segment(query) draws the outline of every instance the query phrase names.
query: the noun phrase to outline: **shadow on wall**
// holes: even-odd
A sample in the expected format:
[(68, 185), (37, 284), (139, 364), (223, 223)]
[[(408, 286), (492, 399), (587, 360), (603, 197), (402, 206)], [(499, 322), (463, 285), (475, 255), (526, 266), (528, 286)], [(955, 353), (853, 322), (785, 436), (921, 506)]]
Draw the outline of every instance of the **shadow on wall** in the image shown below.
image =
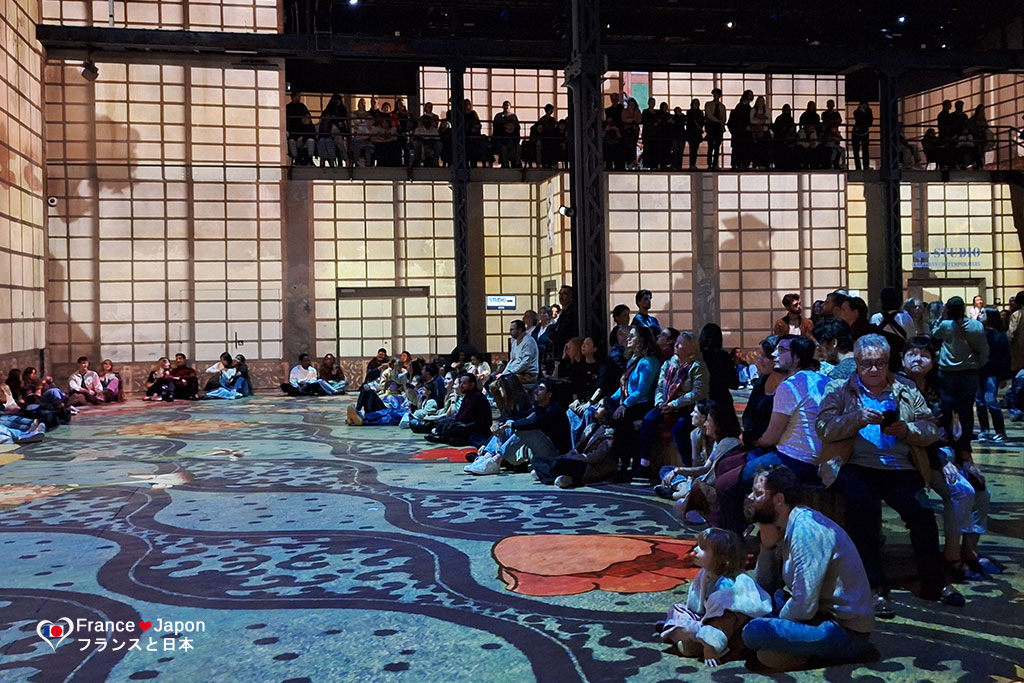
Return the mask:
[[(707, 319), (719, 323), (723, 329), (725, 346), (744, 348), (744, 332), (751, 331), (762, 337), (772, 333), (772, 312), (763, 313), (763, 305), (773, 306), (775, 302), (764, 302), (762, 292), (768, 292), (768, 299), (777, 285), (777, 278), (773, 268), (770, 234), (771, 226), (750, 214), (741, 213), (737, 216), (720, 219), (716, 252), (717, 282), (705, 276), (697, 285), (703, 289), (710, 302), (705, 304), (719, 320)], [(735, 275), (736, 282), (726, 290), (738, 291), (739, 301), (730, 302), (739, 312), (738, 326), (727, 325), (714, 303), (714, 289), (722, 290), (722, 270)], [(723, 268), (723, 264), (732, 254), (736, 260), (731, 268)], [(748, 302), (745, 298), (748, 290), (755, 291), (756, 300)], [(723, 241), (723, 231), (727, 236)]]
[[(48, 268), (47, 316), (52, 332), (48, 345), (54, 373), (65, 364), (72, 364), (79, 355), (87, 355), (98, 363), (102, 341), (99, 326), (99, 284), (104, 276), (100, 263), (101, 242), (99, 226), (101, 219), (100, 204), (104, 199), (130, 197), (134, 171), (131, 146), (141, 138), (131, 127), (105, 116), (97, 118), (92, 135), (104, 134), (105, 140), (95, 140), (95, 156), (91, 160), (75, 162), (57, 159), (50, 160), (69, 176), (77, 172), (85, 178), (67, 178), (66, 196), (56, 196), (57, 206), (47, 208), (48, 232), (51, 236), (46, 255)], [(82, 248), (71, 240), (71, 236), (88, 236), (89, 256), (92, 260), (88, 278), (73, 281), (67, 265), (73, 256), (81, 256), (80, 250), (72, 254), (72, 248)], [(65, 240), (65, 258), (54, 257), (52, 241)], [(84, 288), (91, 288), (92, 296), (86, 299), (80, 298)], [(88, 309), (88, 316), (73, 309), (80, 306)], [(53, 230), (55, 223), (63, 224), (63, 230)]]

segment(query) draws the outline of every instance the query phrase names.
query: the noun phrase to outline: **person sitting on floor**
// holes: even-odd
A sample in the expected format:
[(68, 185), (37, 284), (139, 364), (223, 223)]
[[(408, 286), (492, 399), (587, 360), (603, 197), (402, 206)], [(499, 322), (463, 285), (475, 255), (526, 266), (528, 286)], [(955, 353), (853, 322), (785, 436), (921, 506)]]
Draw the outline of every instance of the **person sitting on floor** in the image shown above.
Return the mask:
[(42, 440), (46, 431), (46, 427), (38, 420), (32, 423), (32, 428), (27, 431), (23, 431), (16, 428), (0, 425), (0, 444), (11, 444), (34, 443)]
[(112, 360), (106, 359), (101, 362), (101, 372), (98, 373), (103, 390), (105, 400), (109, 402), (120, 402), (124, 400), (123, 391), (123, 387), (119, 373), (115, 372)]
[(318, 369), (318, 375), (319, 379), (326, 382), (339, 394), (344, 394), (348, 384), (343, 370), (337, 363), (334, 355), (329, 353), (324, 356)]
[(458, 412), (452, 417), (444, 417), (439, 420), (432, 433), (426, 435), (425, 439), (433, 443), (447, 443), (454, 446), (464, 446), (476, 442), (482, 444), (489, 438), (491, 422), (491, 409), (487, 399), (481, 391), (475, 375), (464, 373), (459, 378), (459, 390), (462, 396)]
[[(560, 455), (570, 450), (569, 424), (564, 409), (554, 398), (552, 380), (543, 379), (536, 383), (534, 391), (535, 403), (531, 411), (525, 416), (518, 419), (509, 419), (500, 425), (500, 429), (510, 430), (529, 450), (531, 464), (536, 478), (546, 483), (552, 483), (554, 479), (551, 471), (555, 461)], [(500, 453), (476, 458), (465, 470), (472, 474), (497, 474), (504, 455)]]
[(504, 427), (507, 422), (528, 416), (533, 409), (533, 401), (514, 375), (505, 375), (494, 382), (489, 390), (499, 408), (499, 419), (491, 427), (491, 438), (474, 453), (467, 453), (465, 457), (472, 464), (465, 467), (464, 471), (471, 474), (494, 474), (498, 472), (490, 465), (485, 467), (483, 463), (472, 465), (477, 458), (494, 458), (499, 467), (503, 467), (516, 471), (527, 472), (530, 456), (528, 447), (511, 429)]
[[(717, 466), (724, 457), (737, 451), (742, 447), (740, 438), (741, 426), (733, 408), (708, 399), (695, 407), (693, 414), (695, 425), (700, 425), (691, 436), (694, 467), (661, 468), (662, 484), (655, 487), (655, 493), (661, 497), (676, 500), (679, 511), (684, 520), (692, 524), (705, 524), (717, 507), (717, 496), (714, 487)], [(710, 451), (703, 462), (698, 462), (699, 446), (705, 435), (712, 443)]]
[(145, 385), (146, 392), (143, 401), (150, 401), (161, 400), (166, 402), (170, 402), (174, 401), (174, 380), (170, 373), (170, 361), (165, 357), (161, 357), (153, 367), (147, 378)]
[(69, 379), (69, 394), (73, 401), (77, 401), (82, 406), (85, 402), (96, 405), (105, 401), (102, 384), (97, 373), (89, 369), (89, 360), (86, 356), (82, 356), (77, 359), (78, 368)]
[(491, 368), (488, 362), (482, 359), (481, 354), (474, 353), (470, 355), (470, 360), (465, 369), (477, 376), (479, 385), (484, 387), (491, 375)]
[(364, 383), (372, 382), (379, 377), (383, 366), (387, 365), (390, 359), (386, 348), (381, 347), (377, 352), (376, 356), (370, 359), (367, 364), (367, 371), (365, 376)]
[(755, 571), (756, 582), (774, 598), (772, 615), (755, 618), (743, 627), (742, 640), (762, 664), (774, 670), (794, 669), (807, 665), (812, 658), (820, 665), (861, 660), (869, 653), (874, 621), (871, 587), (858, 551), (845, 531), (822, 513), (802, 505), (802, 486), (796, 475), (788, 467), (778, 466), (763, 478), (763, 489), (756, 491), (752, 504), (753, 520), (759, 525), (760, 549)]
[(599, 403), (592, 416), (592, 420), (584, 428), (574, 447), (555, 461), (551, 473), (554, 477), (554, 485), (563, 488), (592, 484), (611, 479), (618, 471), (618, 460), (612, 448), (614, 436), (613, 428), (608, 424), (608, 418), (615, 409), (615, 404), (606, 398)]
[(329, 383), (319, 378), (317, 368), (313, 366), (307, 353), (303, 353), (298, 357), (299, 364), (293, 367), (289, 375), (289, 381), (280, 385), (283, 392), (291, 396), (314, 396), (333, 395), (339, 393)]
[(743, 658), (742, 628), (749, 620), (771, 614), (771, 597), (744, 571), (746, 564), (746, 552), (743, 540), (736, 532), (711, 527), (700, 534), (694, 552), (694, 565), (700, 568), (698, 575), (690, 584), (686, 602), (673, 604), (659, 630), (662, 642), (674, 645), (682, 656), (701, 658), (708, 667), (715, 667), (727, 661)]
[(238, 392), (243, 397), (254, 395), (253, 394), (252, 384), (245, 356), (241, 354), (237, 354), (234, 359), (234, 366), (236, 374), (231, 383), (231, 388)]
[(234, 361), (229, 353), (225, 352), (220, 355), (220, 360), (205, 370), (209, 373), (214, 373), (217, 381), (217, 388), (206, 391), (206, 398), (232, 400), (243, 397), (241, 393), (234, 388), (234, 380), (237, 374), (237, 370), (234, 366)]
[(170, 374), (174, 381), (174, 397), (177, 399), (194, 400), (198, 400), (198, 377), (194, 369), (188, 365), (187, 358), (182, 352), (175, 355), (175, 361), (174, 366), (170, 369)]
[[(31, 432), (42, 426), (40, 421), (26, 412), (14, 401), (12, 392), (7, 384), (0, 383), (0, 420), (0, 426), (15, 430), (22, 434)], [(45, 433), (45, 425), (42, 429)]]
[(429, 419), (440, 414), (442, 409), (435, 396), (435, 386), (431, 383), (424, 383), (420, 380), (422, 385), (419, 389), (419, 401), (418, 405), (415, 409), (407, 413), (408, 419), (403, 419), (399, 424), (400, 427), (412, 429), (414, 425), (419, 426), (425, 425)]

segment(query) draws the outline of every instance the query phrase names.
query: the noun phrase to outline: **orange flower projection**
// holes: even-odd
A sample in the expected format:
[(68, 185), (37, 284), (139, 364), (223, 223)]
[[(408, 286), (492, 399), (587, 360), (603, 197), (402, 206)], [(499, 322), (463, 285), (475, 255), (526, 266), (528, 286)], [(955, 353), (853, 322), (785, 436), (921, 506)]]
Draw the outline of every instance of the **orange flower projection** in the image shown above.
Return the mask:
[(6, 485), (0, 487), (0, 506), (14, 506), (33, 501), (57, 495), (63, 492), (65, 489), (53, 486), (45, 485)]
[(449, 462), (457, 462), (466, 463), (465, 455), (473, 449), (465, 448), (438, 448), (436, 449), (430, 449), (422, 451), (413, 455), (412, 458), (416, 460), (445, 460)]
[(491, 552), (499, 566), (499, 577), (510, 591), (531, 596), (573, 595), (596, 590), (621, 593), (656, 592), (670, 590), (695, 577), (699, 571), (690, 555), (696, 541), (656, 536), (603, 534), (581, 535), (539, 534), (507, 537), (496, 543)]

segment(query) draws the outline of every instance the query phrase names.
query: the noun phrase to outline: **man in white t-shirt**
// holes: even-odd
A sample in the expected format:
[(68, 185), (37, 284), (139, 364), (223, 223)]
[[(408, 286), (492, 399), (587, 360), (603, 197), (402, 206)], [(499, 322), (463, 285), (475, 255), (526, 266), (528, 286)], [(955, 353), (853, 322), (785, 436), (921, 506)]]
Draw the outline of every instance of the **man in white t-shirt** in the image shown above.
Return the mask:
[(811, 369), (815, 351), (814, 342), (804, 337), (787, 334), (781, 338), (774, 353), (776, 370), (782, 372), (795, 372), (782, 383), (775, 392), (772, 416), (767, 429), (755, 445), (760, 448), (775, 448), (782, 463), (791, 468), (804, 483), (819, 482), (816, 463), (821, 449), (821, 442), (816, 429), (816, 423), (819, 407), (829, 381), (827, 377)]

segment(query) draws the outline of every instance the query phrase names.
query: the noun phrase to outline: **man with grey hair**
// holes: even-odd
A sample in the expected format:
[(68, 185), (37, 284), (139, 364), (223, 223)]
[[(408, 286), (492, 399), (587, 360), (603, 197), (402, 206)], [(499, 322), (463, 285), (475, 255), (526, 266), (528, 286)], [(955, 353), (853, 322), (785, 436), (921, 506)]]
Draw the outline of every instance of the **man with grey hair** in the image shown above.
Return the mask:
[(964, 605), (964, 597), (948, 586), (940, 553), (938, 532), (934, 514), (920, 503), (918, 497), (931, 474), (925, 447), (938, 439), (938, 430), (926, 401), (916, 388), (895, 381), (889, 369), (890, 347), (885, 338), (876, 334), (868, 334), (856, 340), (854, 350), (857, 372), (844, 382), (831, 384), (825, 394), (817, 418), (817, 430), (822, 442), (821, 475), (826, 485), (834, 485), (845, 501), (848, 513), (845, 527), (862, 558), (875, 598), (876, 617), (891, 618), (896, 615), (884, 592), (885, 577), (880, 544), (881, 501), (897, 512), (910, 531), (910, 538), (922, 583), (920, 597), (956, 606)]

